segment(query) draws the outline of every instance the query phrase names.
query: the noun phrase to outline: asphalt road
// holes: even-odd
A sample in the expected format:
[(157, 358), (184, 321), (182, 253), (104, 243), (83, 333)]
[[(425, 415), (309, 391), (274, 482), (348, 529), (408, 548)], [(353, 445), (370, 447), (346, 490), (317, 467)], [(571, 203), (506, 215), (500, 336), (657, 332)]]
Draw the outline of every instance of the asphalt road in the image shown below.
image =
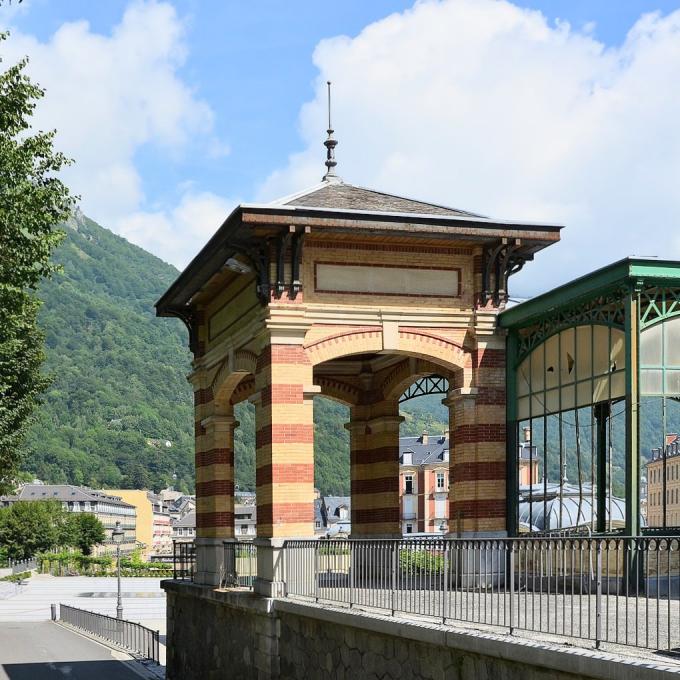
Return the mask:
[(68, 678), (74, 680), (140, 680), (140, 675), (122, 661), (131, 659), (126, 655), (109, 649), (95, 642), (52, 622), (0, 622), (0, 680), (47, 680)]

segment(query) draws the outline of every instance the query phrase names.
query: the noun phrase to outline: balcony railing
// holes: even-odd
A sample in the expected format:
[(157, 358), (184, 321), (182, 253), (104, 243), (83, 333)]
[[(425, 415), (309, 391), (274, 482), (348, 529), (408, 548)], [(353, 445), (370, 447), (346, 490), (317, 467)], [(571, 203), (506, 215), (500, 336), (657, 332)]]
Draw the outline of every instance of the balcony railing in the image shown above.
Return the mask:
[(224, 583), (225, 587), (244, 587), (252, 589), (254, 580), (257, 575), (257, 546), (250, 542), (244, 542), (224, 541), (224, 564), (225, 572)]
[[(408, 616), (430, 617), (444, 624), (457, 622), (511, 632), (522, 630), (596, 645), (611, 643), (680, 653), (680, 537), (642, 537), (532, 536), (514, 539), (457, 539), (420, 537), (389, 540), (363, 540), (347, 539), (286, 541), (283, 550), (283, 575), (286, 597)], [(252, 587), (257, 571), (257, 547), (251, 543), (224, 543), (225, 585), (229, 587)], [(174, 558), (176, 578), (193, 578), (193, 543), (176, 543)]]
[(193, 542), (179, 542), (173, 541), (173, 579), (186, 580), (193, 581), (195, 566), (195, 546)]
[(443, 623), (464, 622), (508, 631), (523, 630), (593, 642), (597, 648), (604, 642), (680, 652), (680, 538), (555, 538), (486, 539), (442, 539), (290, 541), (285, 546), (286, 596), (364, 609), (431, 617)]

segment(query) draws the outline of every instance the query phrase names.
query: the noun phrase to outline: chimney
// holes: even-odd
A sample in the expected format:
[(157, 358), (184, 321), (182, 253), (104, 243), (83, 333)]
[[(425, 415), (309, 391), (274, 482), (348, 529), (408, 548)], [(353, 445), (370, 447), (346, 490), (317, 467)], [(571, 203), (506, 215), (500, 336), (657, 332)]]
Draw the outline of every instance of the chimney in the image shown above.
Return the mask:
[(531, 428), (529, 427), (525, 427), (523, 428), (524, 442), (526, 443), (530, 443), (531, 439)]
[(421, 436), (421, 440), (422, 444), (427, 445), (429, 440), (428, 433), (427, 431), (424, 431)]

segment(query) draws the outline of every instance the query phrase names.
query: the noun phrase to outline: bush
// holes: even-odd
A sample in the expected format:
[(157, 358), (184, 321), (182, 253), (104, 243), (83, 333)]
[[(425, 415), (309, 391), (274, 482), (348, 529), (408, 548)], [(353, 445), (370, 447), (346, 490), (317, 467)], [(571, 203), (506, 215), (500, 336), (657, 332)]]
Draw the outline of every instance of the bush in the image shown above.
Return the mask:
[(400, 550), (399, 555), (399, 563), (401, 570), (411, 574), (414, 573), (439, 573), (444, 571), (444, 557), (440, 554), (427, 550)]
[(334, 543), (326, 543), (321, 545), (318, 552), (319, 555), (346, 555), (350, 554), (350, 548), (346, 544)]
[(30, 571), (28, 571), (10, 575), (0, 578), (0, 581), (6, 581), (13, 582), (17, 583), (23, 580), (30, 578), (32, 574)]

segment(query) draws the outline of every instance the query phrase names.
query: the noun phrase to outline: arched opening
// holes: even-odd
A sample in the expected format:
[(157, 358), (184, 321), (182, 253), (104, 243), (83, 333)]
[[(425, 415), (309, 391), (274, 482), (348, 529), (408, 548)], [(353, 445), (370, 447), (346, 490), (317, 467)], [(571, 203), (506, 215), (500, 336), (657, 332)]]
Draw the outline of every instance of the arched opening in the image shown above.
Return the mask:
[(448, 495), (449, 489), (450, 434), (449, 409), (442, 402), (449, 390), (449, 382), (444, 376), (434, 374), (417, 378), (406, 388), (400, 398), (400, 414), (403, 418), (400, 428), (399, 465), (400, 516), (401, 531), (405, 535), (417, 534), (434, 535), (447, 533), (450, 527)]
[[(325, 395), (344, 403), (349, 433), (348, 447), (352, 537), (400, 536), (409, 533), (443, 534), (449, 532), (449, 406), (442, 403), (452, 384), (462, 385), (465, 352), (457, 347), (449, 348), (457, 363), (425, 354), (432, 349), (418, 345), (411, 338), (407, 350), (367, 352), (355, 351), (349, 345), (342, 356), (334, 346), (327, 350), (319, 346), (319, 356), (327, 356), (332, 351), (335, 355), (314, 365), (314, 381)], [(334, 446), (328, 452), (333, 462), (344, 464), (346, 459)], [(410, 441), (415, 454), (406, 466), (402, 453)], [(362, 338), (356, 346), (364, 349), (371, 339)], [(319, 466), (319, 443), (315, 442), (317, 457), (314, 465)], [(316, 421), (316, 438), (322, 433)]]

